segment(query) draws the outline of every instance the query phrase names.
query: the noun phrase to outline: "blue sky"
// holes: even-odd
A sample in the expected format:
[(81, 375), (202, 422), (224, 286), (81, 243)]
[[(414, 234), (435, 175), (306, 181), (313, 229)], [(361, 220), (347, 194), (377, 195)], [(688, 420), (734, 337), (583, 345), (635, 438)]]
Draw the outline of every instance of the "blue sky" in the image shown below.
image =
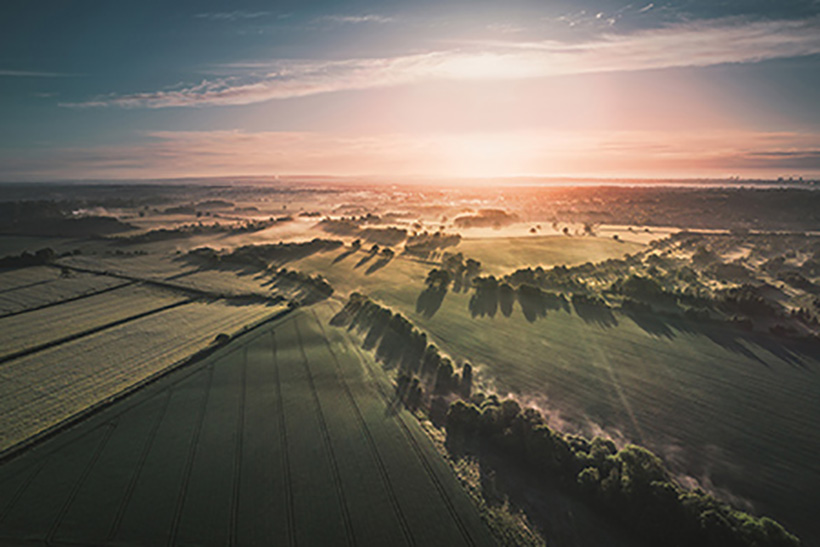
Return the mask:
[(820, 171), (820, 1), (546, 2), (167, 2), (35, 1), (4, 1), (0, 21), (0, 180), (45, 180), (79, 178), (142, 178), (225, 175), (322, 174), (416, 177), (549, 176), (817, 176)]

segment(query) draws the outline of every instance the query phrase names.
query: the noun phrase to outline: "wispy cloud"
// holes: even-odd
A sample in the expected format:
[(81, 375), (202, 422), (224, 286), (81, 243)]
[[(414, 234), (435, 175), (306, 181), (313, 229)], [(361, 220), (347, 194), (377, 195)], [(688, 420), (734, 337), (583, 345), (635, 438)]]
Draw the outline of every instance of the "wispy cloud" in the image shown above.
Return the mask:
[(4, 76), (9, 77), (25, 77), (46, 78), (50, 78), (71, 77), (76, 75), (72, 74), (55, 72), (34, 71), (18, 70), (6, 70), (0, 69), (0, 77)]
[(388, 58), (374, 58), (322, 61), (273, 61), (267, 74), (252, 81), (218, 79), (187, 87), (142, 93), (103, 96), (87, 101), (62, 104), (68, 107), (88, 107), (115, 106), (129, 108), (149, 108), (239, 105), (339, 91), (385, 87), (430, 80), (507, 80), (602, 72), (631, 71), (680, 67), (700, 67), (728, 63), (748, 63), (820, 53), (820, 18), (807, 20), (749, 21), (734, 19), (688, 23), (625, 34), (610, 34), (582, 43), (569, 43), (553, 41), (527, 42), (487, 42), (479, 46)]
[(654, 7), (654, 3), (649, 3), (641, 8), (636, 12), (640, 13), (644, 13), (650, 10)]
[(248, 19), (253, 19), (270, 16), (272, 12), (266, 11), (254, 11), (234, 10), (236, 11), (222, 12), (211, 12), (199, 13), (194, 16), (196, 18), (218, 21), (232, 21)]
[(331, 15), (323, 16), (321, 20), (344, 24), (376, 23), (379, 24), (394, 22), (396, 18), (373, 14), (364, 14), (360, 15)]

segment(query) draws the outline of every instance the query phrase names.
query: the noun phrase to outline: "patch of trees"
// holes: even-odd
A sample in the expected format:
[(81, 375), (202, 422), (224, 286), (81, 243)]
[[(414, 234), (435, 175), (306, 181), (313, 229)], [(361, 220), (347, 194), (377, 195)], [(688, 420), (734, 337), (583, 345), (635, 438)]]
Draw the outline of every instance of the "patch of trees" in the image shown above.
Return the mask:
[(666, 290), (662, 284), (654, 278), (647, 276), (642, 276), (634, 274), (625, 279), (620, 278), (614, 282), (610, 288), (610, 292), (621, 295), (628, 299), (648, 304), (675, 305), (678, 301), (677, 295)]
[(449, 273), (453, 282), (453, 291), (458, 292), (467, 291), (472, 285), (473, 279), (478, 276), (481, 270), (481, 263), (471, 258), (465, 259), (462, 253), (448, 253), (444, 254), (441, 261), (442, 269)]
[(658, 457), (644, 448), (629, 444), (619, 450), (611, 440), (600, 437), (589, 440), (583, 437), (563, 434), (550, 428), (540, 413), (532, 408), (521, 408), (515, 400), (476, 396), (472, 402), (457, 400), (450, 404), (446, 417), (447, 444), (451, 449), (480, 456), (488, 451), (503, 455), (510, 463), (524, 467), (536, 477), (556, 480), (566, 490), (616, 519), (639, 536), (654, 544), (675, 547), (698, 545), (709, 547), (796, 547), (801, 542), (776, 522), (766, 517), (758, 518), (737, 510), (699, 489), (692, 491), (685, 489), (675, 482)]
[(515, 214), (499, 209), (482, 209), (476, 212), (463, 215), (456, 217), (453, 221), (455, 226), (461, 228), (480, 228), (484, 227), (499, 228), (503, 227), (518, 221), (519, 217)]
[(260, 269), (266, 269), (272, 264), (282, 264), (303, 258), (319, 252), (331, 251), (339, 248), (343, 245), (343, 241), (316, 238), (307, 242), (283, 243), (243, 246), (229, 252), (225, 251), (220, 252), (209, 247), (196, 248), (187, 254), (194, 258), (200, 259), (213, 266), (226, 265), (239, 265), (256, 267)]
[(401, 228), (391, 227), (378, 228), (368, 227), (359, 231), (358, 236), (366, 241), (385, 246), (394, 246), (398, 245), (407, 239), (408, 234), (407, 230)]
[(202, 209), (210, 209), (231, 208), (235, 207), (235, 203), (229, 201), (217, 199), (211, 199), (209, 200), (200, 201), (196, 205), (196, 207)]
[(280, 287), (285, 285), (289, 288), (298, 288), (301, 292), (298, 299), (303, 303), (312, 303), (328, 298), (333, 294), (334, 290), (330, 284), (319, 274), (311, 275), (295, 270), (289, 270), (286, 268), (282, 268), (275, 273), (275, 284)]
[(820, 286), (819, 286), (808, 279), (800, 273), (795, 271), (787, 271), (779, 274), (778, 279), (791, 286), (807, 293), (815, 295), (820, 294)]
[(135, 227), (114, 217), (93, 215), (80, 216), (74, 215), (73, 203), (61, 202), (49, 200), (37, 200), (33, 201), (13, 201), (0, 203), (0, 233), (11, 234), (65, 237), (97, 237), (136, 229)]
[(717, 292), (717, 306), (720, 310), (730, 314), (740, 314), (750, 317), (774, 317), (778, 316), (778, 307), (762, 296), (758, 288), (749, 284), (744, 284), (739, 287), (722, 290)]
[(426, 334), (417, 329), (404, 316), (374, 302), (361, 293), (352, 293), (344, 307), (331, 320), (331, 325), (356, 330), (364, 335), (363, 348), (375, 351), (376, 358), (383, 363), (385, 369), (398, 369), (397, 395), (409, 407), (416, 410), (429, 397), (469, 396), (473, 388), (473, 372), (470, 364), (464, 364), (459, 372), (451, 359), (442, 355), (437, 347), (428, 341)]
[(318, 225), (324, 231), (338, 235), (356, 237), (375, 244), (393, 246), (397, 245), (406, 240), (408, 235), (407, 230), (401, 228), (391, 227), (378, 228), (370, 227), (361, 228), (362, 224), (377, 222), (378, 216), (369, 214), (358, 217), (343, 217), (339, 219), (326, 218), (320, 221)]
[(503, 279), (515, 287), (523, 284), (527, 284), (549, 290), (573, 293), (585, 293), (590, 291), (581, 276), (585, 273), (577, 267), (570, 268), (560, 265), (547, 270), (539, 266), (535, 268), (522, 268), (508, 275)]
[(432, 234), (425, 231), (422, 233), (410, 236), (405, 243), (404, 252), (408, 254), (422, 258), (427, 258), (440, 250), (450, 247), (457, 246), (461, 240), (460, 234), (446, 234), (442, 232), (436, 232)]
[(139, 244), (156, 242), (182, 238), (199, 235), (222, 233), (229, 233), (233, 234), (258, 232), (279, 223), (291, 221), (293, 217), (285, 216), (280, 218), (271, 217), (266, 220), (247, 220), (230, 224), (223, 224), (216, 222), (207, 225), (201, 222), (181, 225), (174, 228), (161, 228), (148, 231), (143, 233), (125, 237), (118, 237), (114, 239), (117, 243), (126, 244)]
[(44, 265), (50, 263), (56, 256), (55, 250), (48, 248), (42, 248), (33, 253), (25, 251), (18, 255), (11, 255), (0, 258), (0, 268), (17, 268), (40, 265)]

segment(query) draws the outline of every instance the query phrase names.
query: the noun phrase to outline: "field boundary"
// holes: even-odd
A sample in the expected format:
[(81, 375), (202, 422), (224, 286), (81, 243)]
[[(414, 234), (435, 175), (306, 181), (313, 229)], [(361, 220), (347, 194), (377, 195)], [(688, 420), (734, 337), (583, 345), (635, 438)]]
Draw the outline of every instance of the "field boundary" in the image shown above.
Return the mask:
[(140, 319), (172, 309), (193, 302), (192, 298), (166, 305), (95, 327), (32, 347), (21, 350), (11, 354), (0, 357), (0, 365), (10, 361), (36, 353), (88, 336)]
[[(46, 303), (26, 309), (10, 312), (0, 315), (0, 319), (11, 317), (18, 315), (68, 303), (90, 297), (95, 296), (119, 289), (127, 287), (136, 283), (136, 281), (131, 281), (102, 289), (81, 294), (61, 300)], [(13, 291), (18, 289), (11, 289)]]
[(66, 265), (65, 268), (74, 271), (116, 278), (134, 282), (140, 282), (145, 284), (183, 293), (202, 297), (223, 299), (228, 301), (233, 300), (249, 298), (267, 302), (280, 303), (286, 299), (279, 295), (267, 296), (260, 293), (243, 293), (229, 294), (216, 291), (211, 291), (190, 286), (180, 285), (170, 282), (165, 279), (155, 279), (148, 277), (142, 277), (107, 271), (101, 271), (73, 266)]
[[(167, 376), (172, 372), (197, 363), (210, 356), (226, 344), (211, 344), (125, 388), (119, 392), (95, 403), (64, 420), (45, 429), (11, 446), (0, 452), (0, 464), (10, 461), (28, 449), (61, 432), (77, 425), (103, 409), (137, 392), (141, 389)], [(288, 306), (283, 310), (277, 311), (268, 316), (244, 326), (230, 336), (229, 342), (249, 333), (261, 326), (279, 319), (291, 313), (295, 308)]]

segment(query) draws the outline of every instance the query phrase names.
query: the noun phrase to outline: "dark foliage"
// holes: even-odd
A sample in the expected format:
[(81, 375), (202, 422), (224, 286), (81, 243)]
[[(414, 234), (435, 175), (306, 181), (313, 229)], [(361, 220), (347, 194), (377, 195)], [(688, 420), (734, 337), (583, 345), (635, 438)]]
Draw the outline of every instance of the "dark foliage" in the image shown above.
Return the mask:
[(673, 480), (659, 458), (646, 449), (630, 444), (619, 450), (611, 440), (597, 437), (591, 441), (582, 437), (562, 434), (548, 427), (540, 413), (532, 408), (523, 409), (512, 399), (500, 401), (490, 396), (477, 405), (458, 400), (451, 404), (446, 417), (447, 443), (479, 454), (488, 449), (499, 451), (511, 461), (523, 465), (536, 476), (555, 479), (569, 491), (605, 511), (652, 544), (679, 547), (698, 545), (713, 547), (793, 547), (801, 544), (799, 540), (774, 521), (766, 517), (757, 518), (737, 510), (700, 490), (690, 491), (683, 488)]

